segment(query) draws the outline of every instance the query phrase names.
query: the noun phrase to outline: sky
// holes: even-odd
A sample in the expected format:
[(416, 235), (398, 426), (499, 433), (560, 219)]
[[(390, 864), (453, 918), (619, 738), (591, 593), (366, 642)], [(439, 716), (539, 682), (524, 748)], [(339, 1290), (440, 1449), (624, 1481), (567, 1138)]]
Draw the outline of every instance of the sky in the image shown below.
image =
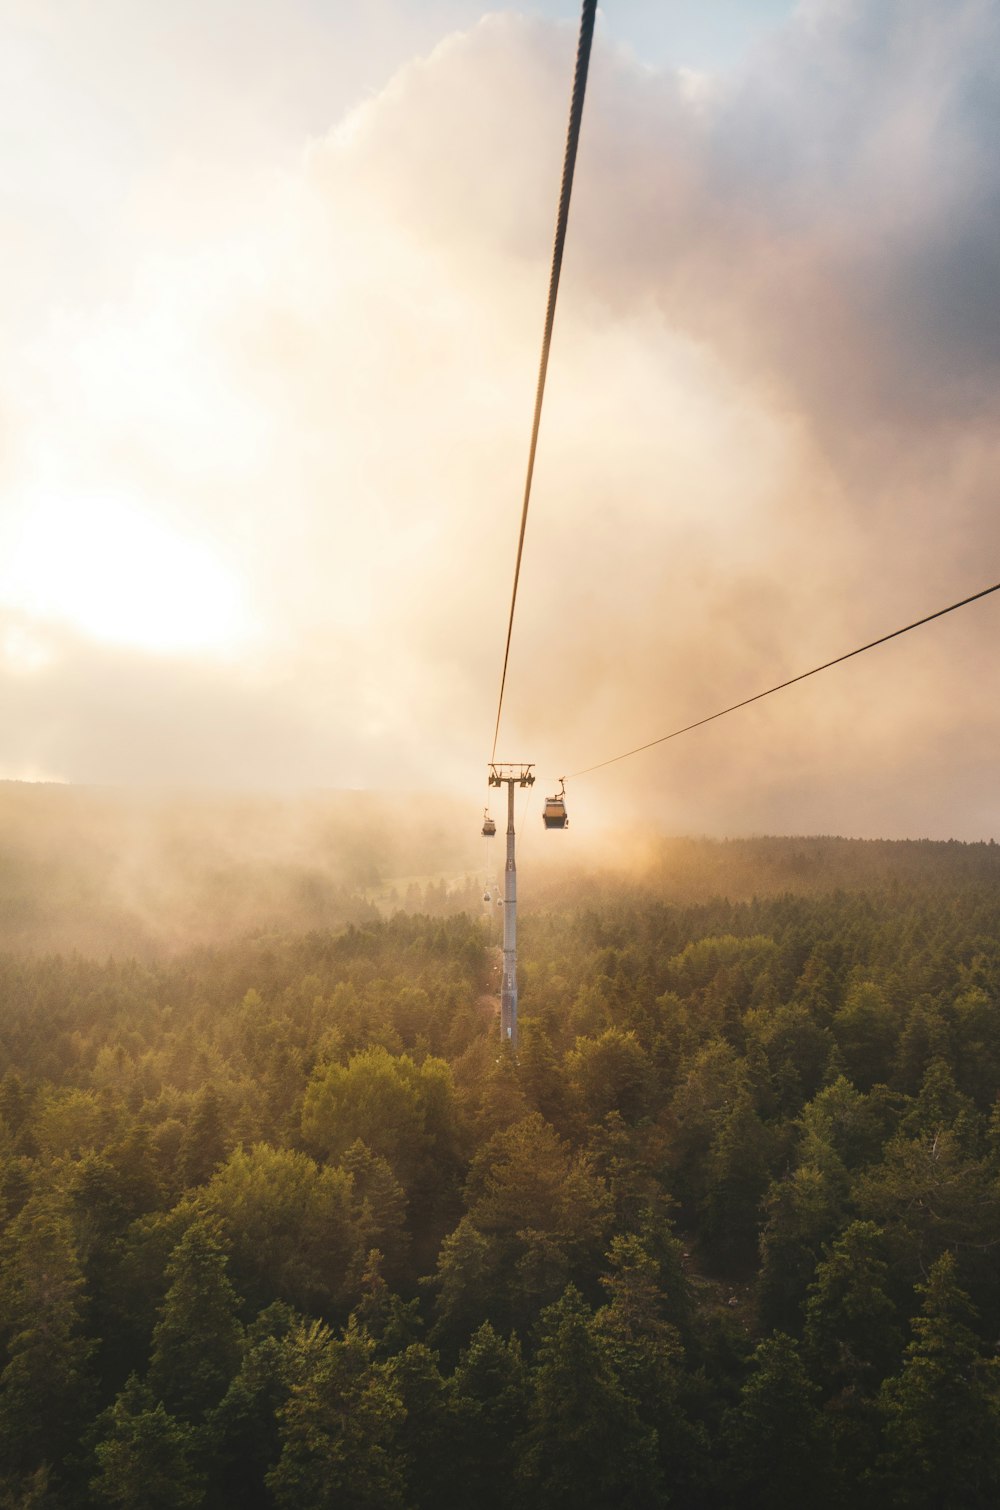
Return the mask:
[[(578, 22), (571, 4), (485, 9), (469, 0), (376, 0), (350, 7), (311, 0), (0, 0), (0, 778), (261, 791), (361, 788), (450, 792), (482, 806), (496, 708)], [(497, 757), (537, 762), (537, 791), (1000, 580), (996, 494), (1000, 357), (1000, 5), (993, 0), (708, 0), (701, 6), (621, 0), (598, 17)], [(999, 832), (1000, 595), (658, 749), (568, 783), (572, 829), (612, 821), (682, 833), (988, 838)]]

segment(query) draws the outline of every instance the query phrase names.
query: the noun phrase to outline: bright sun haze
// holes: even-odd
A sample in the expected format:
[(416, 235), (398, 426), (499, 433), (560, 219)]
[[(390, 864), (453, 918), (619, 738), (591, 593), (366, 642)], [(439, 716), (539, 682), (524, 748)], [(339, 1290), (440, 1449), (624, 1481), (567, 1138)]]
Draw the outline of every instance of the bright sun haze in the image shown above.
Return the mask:
[[(4, 23), (12, 66), (0, 117), (17, 148), (0, 167), (6, 245), (0, 354), (0, 674), (8, 711), (0, 731), (0, 771), (42, 771), (66, 780), (266, 787), (361, 786), (479, 792), (492, 737), (576, 35), (575, 5), (489, 12), (467, 0), (391, 0), (361, 12), (258, 0), (236, 27), (230, 0), (154, 7), (14, 5)], [(630, 2), (599, 12), (539, 445), (499, 750), (535, 759), (543, 783), (658, 737), (988, 585), (996, 571), (997, 233), (990, 212), (999, 176), (989, 109), (1000, 22), (994, 6), (787, 4), (680, 6)], [(578, 785), (582, 815), (712, 834), (793, 831), (978, 838), (994, 831), (998, 723), (997, 600), (992, 600)]]

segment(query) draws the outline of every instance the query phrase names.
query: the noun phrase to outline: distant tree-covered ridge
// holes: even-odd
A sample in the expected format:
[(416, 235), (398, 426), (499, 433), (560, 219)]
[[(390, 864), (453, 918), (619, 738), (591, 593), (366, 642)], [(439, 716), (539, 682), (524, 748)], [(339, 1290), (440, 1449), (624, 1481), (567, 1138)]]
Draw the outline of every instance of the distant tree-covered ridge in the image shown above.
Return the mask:
[[(974, 1510), (1000, 1501), (1000, 851), (990, 845), (852, 845), (835, 839), (666, 844), (640, 872), (544, 877), (520, 919), (521, 1041), (516, 1059), (499, 1044), (490, 924), (475, 910), (438, 916), (377, 909), (340, 928), (258, 930), (236, 941), (137, 958), (17, 952), (0, 955), (0, 1506), (79, 1507), (516, 1507), (885, 1507)], [(745, 884), (757, 857), (763, 880), (757, 896)]]
[[(478, 814), (445, 795), (337, 791), (291, 796), (163, 792), (0, 781), (0, 950), (156, 960), (183, 953), (195, 944), (220, 945), (251, 932), (298, 933), (357, 925), (404, 910), (443, 918), (479, 908), (486, 882), (496, 883), (502, 836), (486, 868)], [(561, 908), (568, 898), (590, 897), (602, 903), (650, 893), (678, 905), (702, 904), (722, 895), (738, 901), (785, 894), (820, 895), (836, 889), (878, 891), (893, 885), (1000, 884), (1000, 848), (993, 844), (920, 841), (857, 841), (833, 837), (705, 839), (659, 837), (653, 833), (597, 833), (585, 820), (552, 843), (529, 845), (519, 880), (522, 902), (541, 908)], [(537, 814), (519, 823), (523, 841), (539, 828)]]

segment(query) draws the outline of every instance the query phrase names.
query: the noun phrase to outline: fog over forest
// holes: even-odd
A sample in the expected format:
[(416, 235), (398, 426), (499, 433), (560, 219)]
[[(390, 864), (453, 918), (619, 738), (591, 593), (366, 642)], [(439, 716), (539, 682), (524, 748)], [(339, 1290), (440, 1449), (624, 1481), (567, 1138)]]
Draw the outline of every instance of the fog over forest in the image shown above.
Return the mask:
[[(489, 849), (480, 836), (481, 814), (454, 798), (424, 793), (331, 792), (297, 795), (168, 792), (0, 781), (0, 948), (153, 958), (258, 932), (335, 928), (404, 910), (442, 916), (468, 911), (492, 918), (482, 894), (489, 887), (494, 902), (502, 887), (504, 818)], [(566, 832), (543, 832), (537, 793), (518, 794), (517, 817), (521, 909), (605, 896), (609, 885), (640, 886), (651, 880), (673, 903), (702, 902), (721, 894), (740, 901), (787, 890), (822, 890), (845, 884), (879, 884), (934, 846), (815, 838), (717, 840), (665, 835), (651, 826), (589, 827), (586, 807), (576, 809)], [(956, 846), (974, 856), (982, 846)]]
[(126, 793), (10, 783), (0, 791), (0, 1503), (21, 1510), (467, 1510), (763, 1509), (806, 1504), (825, 1510), (990, 1510), (1000, 1494), (1000, 1369), (996, 1357), (1000, 1215), (1000, 845), (804, 837), (638, 839), (579, 847), (522, 822), (517, 1052), (499, 1038), (497, 893), (472, 814), (427, 799), (344, 794), (286, 800)]

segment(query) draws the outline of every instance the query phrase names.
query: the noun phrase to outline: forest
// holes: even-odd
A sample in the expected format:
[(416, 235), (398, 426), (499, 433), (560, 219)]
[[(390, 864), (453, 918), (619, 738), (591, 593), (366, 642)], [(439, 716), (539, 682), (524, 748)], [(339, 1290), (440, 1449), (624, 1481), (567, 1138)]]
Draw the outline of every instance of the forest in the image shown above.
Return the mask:
[(105, 952), (45, 939), (40, 885), (21, 851), (4, 853), (0, 1032), (0, 1506), (383, 1510), (841, 1506), (976, 1510), (1000, 1499), (1000, 847), (984, 844), (764, 840), (665, 842), (632, 870), (548, 871), (520, 915), (520, 1042), (515, 1056), (498, 1039), (496, 917), (471, 884), (438, 883), (378, 905), (348, 876), (327, 921), (296, 928), (286, 915), (210, 940)]

